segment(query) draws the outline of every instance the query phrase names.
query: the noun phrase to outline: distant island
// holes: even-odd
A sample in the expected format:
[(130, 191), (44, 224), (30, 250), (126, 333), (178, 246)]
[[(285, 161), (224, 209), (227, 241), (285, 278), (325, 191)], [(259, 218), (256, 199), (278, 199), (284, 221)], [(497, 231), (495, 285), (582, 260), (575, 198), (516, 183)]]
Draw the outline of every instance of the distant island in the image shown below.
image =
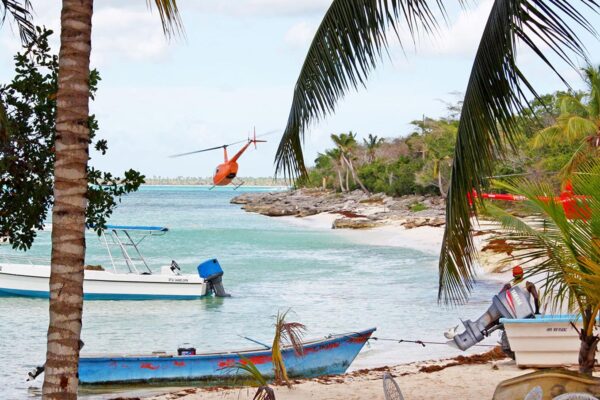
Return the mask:
[[(213, 185), (212, 177), (186, 177), (182, 176), (174, 177), (169, 177), (153, 176), (150, 178), (145, 178), (145, 185)], [(239, 181), (243, 181), (245, 186), (269, 186), (276, 187), (287, 186), (287, 185), (284, 179), (278, 179), (271, 177), (238, 177)]]

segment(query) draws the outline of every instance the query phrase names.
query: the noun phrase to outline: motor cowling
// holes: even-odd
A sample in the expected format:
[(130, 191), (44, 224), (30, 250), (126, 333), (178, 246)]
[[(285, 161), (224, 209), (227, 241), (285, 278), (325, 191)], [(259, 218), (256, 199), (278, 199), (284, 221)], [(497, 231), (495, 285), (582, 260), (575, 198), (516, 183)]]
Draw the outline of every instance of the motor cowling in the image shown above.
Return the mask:
[(465, 332), (455, 335), (453, 340), (457, 347), (464, 351), (476, 344), (485, 338), (488, 332), (492, 331), (500, 327), (499, 320), (501, 318), (515, 319), (526, 318), (535, 318), (534, 311), (530, 303), (530, 296), (528, 292), (517, 286), (501, 292), (493, 297), (492, 304), (484, 314), (474, 321), (469, 320), (463, 321)]
[(217, 259), (212, 259), (203, 262), (197, 267), (199, 275), (202, 278), (209, 284), (209, 288), (214, 292), (216, 297), (230, 297), (230, 294), (226, 293), (222, 283), (222, 277), (224, 273)]

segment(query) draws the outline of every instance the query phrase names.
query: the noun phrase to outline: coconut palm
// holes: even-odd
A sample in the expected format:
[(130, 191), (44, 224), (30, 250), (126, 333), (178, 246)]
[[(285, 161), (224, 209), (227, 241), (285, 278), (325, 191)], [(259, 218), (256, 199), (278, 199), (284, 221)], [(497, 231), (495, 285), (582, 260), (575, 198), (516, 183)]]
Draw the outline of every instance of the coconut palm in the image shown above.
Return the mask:
[[(78, 366), (82, 320), (85, 243), (85, 220), (87, 185), (86, 171), (89, 154), (89, 88), (92, 16), (93, 12), (93, 0), (63, 0), (61, 16), (61, 44), (59, 56), (55, 152), (55, 172), (54, 194), (50, 288), (50, 314), (43, 399), (76, 399), (78, 386)], [(181, 25), (175, 0), (154, 0), (163, 24), (164, 31), (167, 36), (180, 31)]]
[(528, 250), (524, 252), (514, 253), (511, 259), (526, 267), (527, 275), (533, 276), (541, 282), (540, 293), (555, 310), (567, 309), (582, 316), (583, 327), (579, 331), (581, 341), (579, 359), (580, 372), (590, 374), (594, 368), (596, 351), (600, 339), (593, 331), (600, 307), (600, 160), (597, 159), (584, 165), (572, 178), (574, 192), (586, 196), (582, 198), (571, 197), (548, 201), (547, 194), (553, 191), (552, 184), (522, 179), (507, 183), (498, 183), (500, 188), (514, 194), (523, 196), (527, 199), (525, 203), (530, 215), (540, 216), (535, 220), (520, 218), (492, 204), (486, 204), (485, 213), (498, 222), (504, 231), (499, 238), (526, 244)]
[(342, 133), (339, 135), (331, 134), (331, 139), (336, 145), (340, 152), (340, 160), (342, 164), (346, 166), (346, 190), (349, 190), (348, 172), (352, 173), (353, 181), (359, 185), (364, 192), (368, 194), (369, 192), (364, 185), (358, 176), (352, 162), (353, 156), (353, 152), (357, 144), (356, 139), (356, 134), (350, 131), (348, 134)]
[(257, 391), (252, 400), (276, 400), (275, 394), (272, 388), (268, 384), (267, 380), (261, 373), (253, 362), (249, 359), (241, 356), (239, 361), (234, 364), (230, 369), (236, 370), (236, 373), (243, 372), (244, 376), (249, 379), (253, 386), (257, 387)]
[(375, 152), (378, 147), (383, 143), (385, 142), (385, 138), (380, 138), (376, 135), (369, 134), (367, 139), (363, 138), (363, 140), (364, 144), (367, 149), (368, 157), (368, 162), (373, 162), (375, 159)]
[[(487, 176), (493, 175), (494, 162), (512, 148), (520, 132), (517, 115), (527, 107), (526, 91), (537, 94), (516, 62), (517, 43), (521, 42), (542, 60), (549, 68), (557, 73), (557, 68), (546, 54), (555, 53), (561, 61), (574, 67), (573, 57), (587, 57), (575, 27), (581, 27), (591, 33), (596, 33), (586, 14), (598, 11), (600, 4), (595, 0), (495, 0), (487, 20), (474, 61), (462, 105), (446, 211), (447, 224), (440, 258), (439, 299), (448, 302), (467, 300), (475, 278), (475, 248), (471, 233), (471, 216), (476, 210), (466, 200), (467, 194), (474, 190), (480, 192)], [(444, 2), (437, 0), (333, 0), (320, 25), (311, 44), (297, 80), (287, 124), (276, 154), (276, 171), (292, 179), (306, 174), (302, 146), (305, 130), (311, 124), (334, 112), (338, 101), (349, 91), (363, 85), (386, 51), (390, 34), (399, 38), (399, 30), (406, 27), (415, 43), (425, 34), (436, 33), (440, 17), (445, 18)], [(472, 2), (457, 0), (461, 5), (468, 6)]]
[(580, 93), (570, 93), (563, 95), (560, 101), (561, 112), (555, 124), (541, 130), (536, 136), (534, 143), (535, 147), (541, 147), (549, 143), (580, 144), (579, 148), (562, 170), (568, 178), (569, 173), (577, 168), (578, 163), (584, 161), (586, 157), (596, 157), (600, 148), (600, 67), (589, 66), (583, 70), (588, 92), (584, 95)]
[(421, 137), (415, 137), (421, 139), (421, 149), (428, 149), (423, 151), (423, 156), (425, 163), (422, 169), (416, 176), (417, 182), (425, 186), (432, 185), (437, 186), (442, 197), (446, 197), (446, 191), (443, 183), (447, 181), (453, 161), (452, 156), (456, 139), (457, 127), (453, 121), (441, 120), (431, 120), (427, 119), (428, 131), (428, 135)]
[(281, 349), (285, 342), (292, 346), (294, 350), (298, 355), (302, 355), (302, 337), (306, 328), (303, 324), (296, 322), (287, 322), (286, 317), (290, 310), (283, 313), (278, 312), (275, 325), (275, 333), (272, 346), (272, 359), (275, 381), (277, 383), (286, 383), (290, 387), (291, 385), (282, 355)]

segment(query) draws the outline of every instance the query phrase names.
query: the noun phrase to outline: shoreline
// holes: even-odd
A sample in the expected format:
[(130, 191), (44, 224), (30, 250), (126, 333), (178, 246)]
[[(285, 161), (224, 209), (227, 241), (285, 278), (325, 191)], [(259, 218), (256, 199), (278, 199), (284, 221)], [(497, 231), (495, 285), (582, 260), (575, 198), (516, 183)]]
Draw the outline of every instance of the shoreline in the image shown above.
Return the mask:
[[(405, 207), (396, 207), (389, 198), (378, 196), (375, 202), (348, 201), (338, 195), (333, 205), (319, 205), (319, 194), (309, 193), (315, 204), (299, 206), (288, 200), (299, 194), (294, 192), (268, 192), (243, 194), (233, 199), (231, 203), (242, 204), (243, 210), (274, 217), (288, 224), (314, 230), (327, 231), (353, 243), (374, 246), (405, 247), (434, 256), (439, 255), (445, 226), (438, 220), (444, 216), (438, 199), (413, 196), (399, 200)], [(395, 364), (383, 358), (379, 366), (360, 369), (351, 369), (345, 375), (299, 380), (291, 390), (280, 386), (273, 387), (278, 399), (298, 400), (303, 399), (384, 399), (381, 380), (384, 372), (389, 372), (394, 376), (408, 399), (427, 399), (438, 396), (440, 386), (447, 386), (455, 398), (491, 398), (496, 385), (501, 381), (529, 372), (518, 368), (513, 361), (502, 356), (496, 359), (472, 363), (463, 360), (478, 360), (484, 353), (470, 353), (448, 359), (441, 355), (430, 360)], [(211, 387), (207, 388), (183, 388), (160, 395), (153, 394), (142, 398), (152, 400), (245, 399), (252, 399), (256, 390), (248, 387), (237, 388)], [(485, 257), (487, 268), (481, 267), (480, 279), (500, 281), (510, 279), (510, 273), (498, 272), (496, 267), (491, 267), (501, 255), (489, 254)], [(417, 212), (409, 211), (410, 203), (425, 201), (436, 206)], [(475, 237), (479, 250), (483, 248), (490, 236), (484, 233)], [(471, 376), (485, 377), (473, 384)], [(273, 196), (277, 198), (275, 205), (272, 200)], [(266, 197), (267, 203), (261, 203)]]
[[(531, 369), (521, 369), (511, 360), (502, 356), (496, 348), (491, 351), (474, 355), (416, 362), (358, 370), (337, 376), (328, 376), (295, 380), (292, 388), (281, 386), (272, 386), (278, 400), (299, 400), (304, 399), (327, 400), (343, 399), (352, 400), (373, 399), (384, 400), (382, 381), (384, 372), (391, 374), (399, 385), (405, 398), (414, 400), (438, 398), (440, 390), (451, 390), (453, 397), (462, 399), (491, 398), (497, 384), (503, 380), (535, 371)], [(176, 399), (191, 400), (235, 400), (252, 400), (257, 389), (250, 387), (229, 388), (225, 387), (195, 388), (189, 387), (158, 395), (154, 394), (142, 398), (149, 400), (172, 400)], [(474, 380), (474, 375), (479, 378)]]

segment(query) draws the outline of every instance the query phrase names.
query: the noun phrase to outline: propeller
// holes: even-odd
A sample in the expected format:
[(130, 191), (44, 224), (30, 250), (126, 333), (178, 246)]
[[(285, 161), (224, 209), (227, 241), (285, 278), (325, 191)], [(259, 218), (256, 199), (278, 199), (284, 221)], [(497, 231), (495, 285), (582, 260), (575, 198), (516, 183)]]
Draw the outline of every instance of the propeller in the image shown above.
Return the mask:
[(250, 139), (242, 140), (235, 142), (214, 147), (189, 152), (168, 156), (171, 158), (175, 158), (188, 155), (205, 152), (211, 151), (219, 149), (226, 148), (233, 145), (244, 143), (252, 142), (256, 142), (256, 137), (262, 137), (274, 134), (280, 131), (278, 130), (274, 130), (258, 135), (254, 134), (254, 139)]

